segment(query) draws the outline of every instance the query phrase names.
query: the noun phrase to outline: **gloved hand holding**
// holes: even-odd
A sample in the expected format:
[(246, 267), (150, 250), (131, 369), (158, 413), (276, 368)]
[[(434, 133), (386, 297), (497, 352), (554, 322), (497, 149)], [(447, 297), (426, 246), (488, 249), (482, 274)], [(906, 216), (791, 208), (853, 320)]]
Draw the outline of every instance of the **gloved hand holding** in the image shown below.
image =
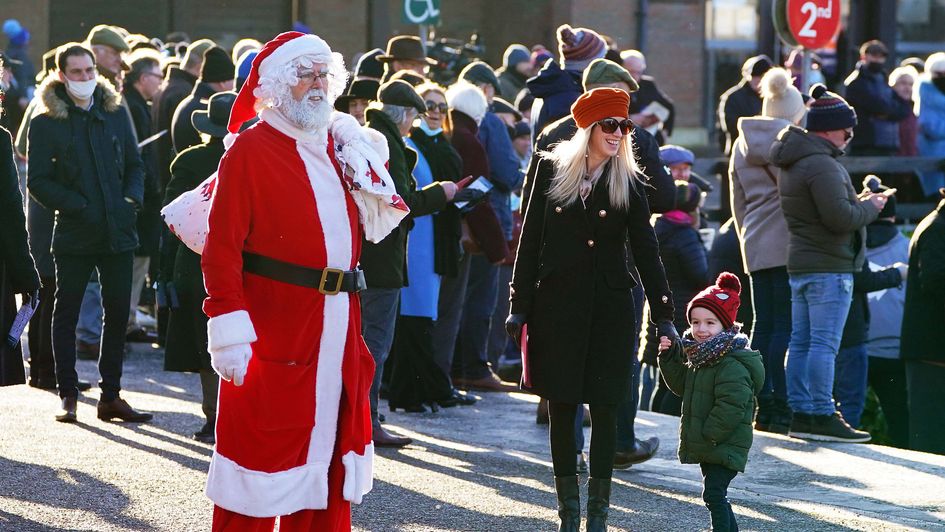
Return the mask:
[(510, 314), (505, 322), (505, 328), (510, 337), (514, 339), (516, 343), (520, 343), (521, 339), (522, 329), (526, 322), (526, 314)]
[(210, 350), (212, 368), (225, 380), (232, 381), (235, 386), (242, 386), (247, 370), (249, 361), (252, 355), (251, 343), (242, 343), (228, 346), (213, 350)]
[(463, 188), (455, 194), (452, 201), (455, 203), (466, 202), (478, 202), (486, 193), (478, 189), (467, 188)]
[(661, 338), (664, 337), (668, 338), (673, 343), (679, 339), (679, 335), (672, 321), (668, 320), (662, 320), (657, 323), (657, 337)]

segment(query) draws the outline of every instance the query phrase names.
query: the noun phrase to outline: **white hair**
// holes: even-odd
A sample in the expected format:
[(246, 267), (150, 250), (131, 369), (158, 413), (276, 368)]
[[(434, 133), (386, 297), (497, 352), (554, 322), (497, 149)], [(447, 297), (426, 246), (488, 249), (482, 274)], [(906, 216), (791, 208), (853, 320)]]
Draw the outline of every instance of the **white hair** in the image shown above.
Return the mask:
[(469, 116), (478, 124), (480, 124), (485, 115), (488, 108), (488, 104), (485, 96), (482, 90), (478, 87), (465, 81), (460, 81), (450, 87), (446, 92), (446, 98), (450, 108), (463, 113)]
[(254, 90), (253, 94), (257, 99), (257, 110), (263, 107), (280, 107), (283, 103), (280, 97), (285, 96), (284, 87), (293, 87), (299, 83), (298, 72), (299, 68), (310, 68), (316, 63), (325, 63), (328, 67), (328, 85), (325, 97), (329, 105), (333, 105), (337, 97), (342, 94), (346, 86), (348, 74), (345, 68), (342, 56), (337, 53), (332, 53), (328, 59), (324, 54), (313, 55), (305, 55), (297, 57), (283, 65), (268, 69), (265, 76), (260, 71), (259, 85)]
[(940, 74), (945, 73), (945, 52), (938, 52), (930, 55), (925, 62), (925, 73), (930, 77), (934, 76), (934, 74)]
[(622, 61), (624, 62), (631, 58), (638, 60), (645, 65), (646, 61), (645, 57), (643, 53), (637, 50), (633, 49), (629, 49), (621, 52), (620, 55)]
[(919, 79), (919, 73), (913, 66), (910, 65), (906, 66), (902, 66), (895, 69), (889, 74), (889, 87), (895, 86), (898, 82), (900, 78), (908, 76), (916, 83)]

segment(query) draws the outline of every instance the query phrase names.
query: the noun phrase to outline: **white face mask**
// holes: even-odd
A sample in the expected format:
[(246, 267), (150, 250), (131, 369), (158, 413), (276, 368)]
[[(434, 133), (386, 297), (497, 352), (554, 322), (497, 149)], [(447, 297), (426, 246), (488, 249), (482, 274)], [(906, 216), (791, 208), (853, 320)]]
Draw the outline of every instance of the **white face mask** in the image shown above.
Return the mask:
[(86, 100), (92, 97), (93, 94), (97, 85), (97, 80), (93, 79), (86, 81), (74, 81), (67, 79), (65, 81), (66, 88), (68, 93), (75, 98), (81, 100)]

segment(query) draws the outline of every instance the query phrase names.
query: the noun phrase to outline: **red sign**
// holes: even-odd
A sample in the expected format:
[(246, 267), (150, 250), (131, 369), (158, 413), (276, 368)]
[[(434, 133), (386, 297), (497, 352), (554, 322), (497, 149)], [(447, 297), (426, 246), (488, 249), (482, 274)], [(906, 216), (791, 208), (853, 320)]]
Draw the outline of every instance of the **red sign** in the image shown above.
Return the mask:
[(840, 0), (787, 0), (786, 4), (788, 28), (797, 44), (809, 49), (817, 49), (822, 48), (829, 44), (839, 31), (841, 12)]

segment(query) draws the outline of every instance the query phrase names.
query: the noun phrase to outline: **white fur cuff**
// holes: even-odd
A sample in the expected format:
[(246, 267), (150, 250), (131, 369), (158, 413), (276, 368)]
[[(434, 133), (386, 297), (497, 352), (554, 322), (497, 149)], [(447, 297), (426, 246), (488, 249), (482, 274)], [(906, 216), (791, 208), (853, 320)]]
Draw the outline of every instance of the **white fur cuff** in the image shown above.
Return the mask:
[(360, 504), (364, 496), (373, 489), (373, 471), (374, 443), (365, 446), (363, 455), (358, 455), (354, 451), (350, 451), (341, 458), (345, 469), (345, 478), (343, 486), (343, 495), (344, 499), (354, 504)]
[(222, 348), (238, 344), (250, 344), (258, 339), (248, 312), (244, 310), (240, 310), (210, 318), (208, 322), (208, 347), (210, 351), (218, 350)]

